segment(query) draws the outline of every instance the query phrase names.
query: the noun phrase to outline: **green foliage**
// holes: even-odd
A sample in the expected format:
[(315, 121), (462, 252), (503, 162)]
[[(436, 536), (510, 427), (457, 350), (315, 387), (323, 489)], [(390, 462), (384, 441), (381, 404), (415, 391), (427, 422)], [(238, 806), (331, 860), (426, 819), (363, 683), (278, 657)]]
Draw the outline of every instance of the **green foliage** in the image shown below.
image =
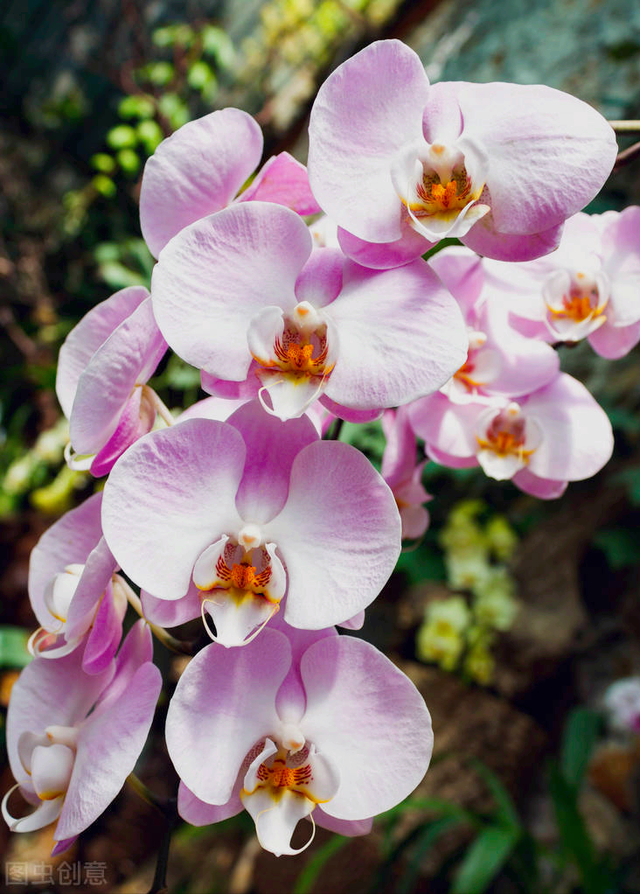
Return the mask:
[(293, 887), (292, 894), (310, 894), (316, 881), (320, 875), (326, 863), (331, 857), (345, 846), (349, 842), (348, 838), (338, 835), (334, 835), (321, 847), (317, 849), (312, 857), (297, 878)]
[(627, 528), (621, 527), (610, 527), (597, 532), (593, 539), (593, 544), (604, 552), (608, 563), (612, 569), (616, 570), (626, 567), (636, 565), (640, 559), (637, 536)]
[(30, 634), (29, 632), (20, 628), (11, 626), (0, 626), (0, 668), (11, 668), (20, 669), (26, 666), (30, 661), (32, 657), (27, 649), (27, 645)]

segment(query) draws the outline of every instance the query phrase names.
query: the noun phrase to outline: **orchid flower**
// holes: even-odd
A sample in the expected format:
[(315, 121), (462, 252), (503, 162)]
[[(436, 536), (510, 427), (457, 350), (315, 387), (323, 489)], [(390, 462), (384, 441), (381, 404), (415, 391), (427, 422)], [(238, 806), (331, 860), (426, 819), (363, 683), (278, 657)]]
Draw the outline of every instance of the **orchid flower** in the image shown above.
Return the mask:
[(154, 271), (152, 286), (154, 309), (159, 326), (173, 349), (185, 360), (204, 371), (203, 386), (212, 393), (219, 393), (216, 380), (247, 385), (248, 390), (220, 395), (240, 397), (259, 393), (264, 407), (284, 420), (301, 415), (317, 397), (327, 409), (353, 422), (377, 416), (382, 408), (396, 406), (431, 392), (444, 383), (463, 362), (467, 343), (458, 306), (426, 264), (420, 259), (401, 269), (381, 272), (366, 269), (346, 259), (338, 249), (312, 249), (312, 237), (302, 220), (287, 208), (254, 202), (225, 209), (184, 229), (166, 247)]
[(285, 151), (269, 159), (246, 188), (238, 193), (259, 164), (263, 149), (262, 131), (256, 121), (244, 111), (227, 107), (185, 124), (161, 143), (146, 164), (142, 180), (140, 199), (140, 217), (142, 234), (152, 254), (157, 258), (170, 239), (186, 226), (233, 203), (254, 200), (285, 205), (301, 215), (312, 215), (321, 211), (311, 193), (305, 167)]
[(441, 393), (416, 402), (407, 410), (415, 433), (426, 441), (426, 453), (435, 461), (454, 468), (467, 467), (479, 464), (487, 475), (498, 480), (512, 479), (514, 484), (526, 492), (544, 499), (555, 498), (563, 492), (568, 481), (586, 479), (599, 471), (610, 458), (613, 448), (612, 428), (606, 414), (583, 385), (567, 374), (560, 373), (550, 384), (525, 397), (510, 401), (506, 398), (500, 406), (475, 403), (453, 404)]
[(159, 412), (169, 424), (172, 420), (169, 412), (152, 389), (146, 384), (166, 351), (167, 346), (155, 322), (148, 291), (139, 285), (121, 290), (88, 312), (69, 334), (60, 351), (56, 383), (56, 391), (65, 416), (70, 420), (71, 447), (77, 455), (68, 459), (72, 468), (88, 468), (95, 477), (107, 474), (117, 459), (137, 438), (151, 430)]
[(30, 648), (34, 655), (49, 659), (58, 658), (82, 646), (82, 668), (85, 673), (99, 673), (105, 669), (116, 653), (122, 636), (122, 623), (127, 607), (126, 585), (117, 572), (118, 566), (104, 539), (100, 521), (102, 493), (97, 493), (53, 524), (42, 536), (32, 551), (30, 559), (28, 588), (32, 607), (41, 626), (31, 638)]
[[(508, 305), (505, 301), (496, 300), (492, 288), (492, 280), (486, 271), (487, 261), (464, 247), (443, 249), (429, 263), (460, 305), (467, 327), (469, 348), (465, 362), (441, 389), (452, 402), (500, 403), (504, 396), (519, 397), (539, 389), (555, 378), (559, 370), (559, 357), (550, 345), (521, 334), (510, 322), (509, 309), (517, 305), (518, 297), (514, 294)], [(490, 262), (510, 270), (520, 265), (512, 263)]]
[(411, 792), (421, 780), (429, 764), (433, 740), (429, 715), (423, 700), (411, 681), (371, 644), (327, 630), (311, 633), (271, 629), (244, 649), (227, 651), (212, 643), (194, 658), (180, 679), (168, 711), (166, 733), (168, 750), (182, 781), (177, 805), (182, 816), (196, 826), (216, 822), (246, 809), (253, 817), (261, 846), (277, 855), (298, 853), (289, 843), (298, 821), (308, 816), (312, 822), (345, 834), (363, 834), (371, 828), (371, 817), (394, 806)]
[[(79, 834), (99, 817), (119, 792), (126, 778), (132, 770), (146, 740), (161, 687), (160, 671), (152, 664), (152, 643), (148, 626), (141, 619), (129, 632), (116, 659), (100, 672), (89, 676), (83, 672), (79, 650), (50, 662), (37, 657), (22, 672), (13, 689), (7, 717), (7, 747), (11, 768), (17, 783), (2, 799), (2, 816), (13, 831), (28, 832), (43, 828), (56, 820), (54, 855), (67, 849)], [(36, 810), (17, 819), (9, 811), (8, 800), (17, 787)]]
[(577, 214), (567, 221), (559, 248), (551, 256), (516, 265), (492, 261), (485, 262), (488, 281), (525, 335), (553, 342), (576, 342), (586, 337), (596, 353), (609, 359), (617, 359), (628, 353), (640, 339), (640, 207), (632, 206), (621, 212), (609, 211), (602, 215)]
[(376, 267), (386, 267), (408, 262), (445, 237), (456, 237), (480, 254), (504, 260), (525, 260), (545, 254), (557, 247), (563, 221), (586, 205), (597, 194), (612, 169), (617, 150), (613, 130), (596, 110), (568, 94), (543, 86), (446, 82), (430, 85), (418, 55), (398, 40), (386, 40), (371, 44), (338, 67), (320, 87), (312, 110), (309, 129), (309, 177), (313, 192), (324, 211), (340, 225), (342, 250), (361, 263)]
[(400, 520), (392, 492), (366, 458), (349, 444), (320, 441), (313, 425), (307, 417), (283, 422), (265, 413), (256, 401), (237, 410), (226, 423), (194, 418), (140, 439), (116, 464), (105, 487), (102, 518), (106, 541), (125, 573), (149, 594), (161, 600), (177, 600), (174, 624), (206, 611), (214, 621), (217, 639), (225, 645), (239, 645), (258, 632), (280, 608), (285, 593), (284, 618), (294, 627), (317, 629), (351, 619), (374, 599), (390, 575), (400, 551)]

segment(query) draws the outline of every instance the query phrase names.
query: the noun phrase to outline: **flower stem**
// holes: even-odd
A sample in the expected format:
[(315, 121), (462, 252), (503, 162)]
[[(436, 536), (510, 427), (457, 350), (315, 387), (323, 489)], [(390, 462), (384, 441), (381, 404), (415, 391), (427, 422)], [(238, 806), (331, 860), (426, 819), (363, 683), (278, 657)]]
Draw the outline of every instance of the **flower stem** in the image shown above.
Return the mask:
[(140, 617), (144, 619), (154, 636), (168, 649), (176, 653), (191, 656), (195, 654), (193, 642), (180, 640), (173, 636), (165, 629), (151, 622), (145, 617), (141, 601), (139, 597), (122, 577), (118, 574), (118, 583), (122, 588), (129, 603)]

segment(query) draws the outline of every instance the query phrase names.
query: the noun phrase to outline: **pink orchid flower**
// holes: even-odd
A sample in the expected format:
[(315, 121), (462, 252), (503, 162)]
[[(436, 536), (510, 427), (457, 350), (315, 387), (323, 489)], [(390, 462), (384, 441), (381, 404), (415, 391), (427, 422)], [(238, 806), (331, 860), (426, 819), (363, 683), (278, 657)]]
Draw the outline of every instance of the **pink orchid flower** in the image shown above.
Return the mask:
[[(152, 645), (150, 631), (142, 620), (129, 631), (116, 659), (99, 673), (89, 676), (82, 671), (80, 651), (76, 651), (55, 661), (33, 660), (22, 672), (13, 689), (7, 717), (7, 747), (11, 768), (17, 783), (2, 799), (2, 816), (13, 831), (28, 832), (43, 828), (56, 820), (54, 855), (67, 849), (79, 834), (99, 817), (115, 797), (133, 768), (147, 737), (162, 682), (160, 672), (152, 663)], [(17, 819), (9, 812), (8, 803), (11, 793), (17, 788), (36, 810)]]
[(195, 825), (209, 824), (239, 813), (243, 807), (253, 816), (260, 845), (276, 855), (296, 854), (289, 841), (302, 817), (346, 835), (365, 834), (371, 827), (371, 817), (394, 806), (411, 792), (421, 780), (429, 764), (433, 741), (429, 714), (422, 698), (410, 680), (369, 643), (326, 630), (312, 635), (290, 630), (291, 638), (275, 628), (244, 649), (227, 651), (212, 643), (194, 658), (180, 679), (169, 708), (166, 731), (168, 750), (182, 781), (178, 804), (181, 815)]
[(241, 407), (226, 423), (193, 418), (163, 431), (151, 433), (132, 446), (114, 468), (105, 487), (102, 518), (106, 540), (124, 571), (145, 591), (160, 600), (177, 600), (171, 622), (176, 624), (207, 611), (215, 623), (217, 640), (230, 647), (256, 635), (278, 610), (286, 592), (284, 617), (292, 626), (317, 629), (346, 621), (361, 612), (376, 596), (391, 573), (400, 551), (400, 520), (392, 492), (365, 457), (347, 444), (320, 441), (311, 420), (304, 417), (282, 423), (254, 402)]
[(492, 261), (485, 262), (488, 280), (525, 334), (552, 342), (575, 342), (586, 338), (597, 353), (608, 359), (617, 359), (628, 353), (640, 339), (640, 207), (632, 206), (621, 212), (609, 211), (602, 215), (577, 214), (567, 221), (559, 248), (547, 257), (516, 265)]
[(187, 123), (159, 145), (155, 153), (147, 162), (143, 174), (140, 198), (140, 217), (142, 234), (152, 254), (157, 258), (168, 241), (186, 226), (233, 203), (255, 200), (285, 205), (301, 215), (314, 215), (321, 210), (311, 193), (305, 167), (286, 152), (270, 158), (257, 174), (249, 186), (236, 195), (259, 164), (263, 149), (263, 135), (257, 122), (245, 112), (234, 108), (226, 108)]
[(613, 450), (613, 433), (607, 416), (581, 382), (561, 372), (549, 385), (517, 401), (504, 400), (501, 407), (479, 403), (453, 404), (441, 393), (416, 402), (408, 410), (411, 423), (417, 435), (425, 440), (427, 454), (435, 461), (454, 468), (480, 465), (488, 476), (500, 480), (511, 479), (521, 490), (547, 500), (561, 495), (569, 481), (586, 479), (599, 471), (610, 458)]
[[(509, 304), (496, 298), (492, 286), (492, 280), (486, 271), (487, 261), (465, 247), (443, 249), (429, 263), (460, 305), (467, 327), (469, 345), (466, 360), (442, 390), (452, 402), (500, 403), (505, 395), (516, 398), (530, 393), (553, 381), (559, 370), (559, 356), (549, 345), (521, 334), (510, 322), (509, 309), (517, 300), (515, 295)], [(512, 270), (513, 263), (491, 262)]]
[(423, 486), (421, 480), (426, 461), (416, 463), (417, 448), (415, 435), (410, 424), (406, 407), (402, 407), (397, 410), (386, 410), (382, 418), (382, 424), (387, 443), (383, 454), (381, 472), (384, 479), (391, 488), (397, 503), (402, 524), (402, 538), (414, 539), (421, 538), (429, 526), (429, 514), (423, 504), (432, 499)]
[[(260, 392), (264, 407), (284, 420), (298, 416), (317, 398), (329, 410), (353, 422), (377, 416), (382, 408), (402, 404), (439, 388), (465, 360), (466, 342), (463, 323), (456, 303), (421, 258), (400, 269), (374, 272), (349, 261), (338, 249), (312, 249), (312, 237), (302, 220), (287, 208), (254, 202), (225, 209), (184, 229), (166, 247), (153, 274), (153, 301), (157, 322), (172, 348), (185, 360), (203, 370), (203, 386), (220, 396), (242, 397)], [(217, 380), (235, 385), (240, 391), (218, 391)]]
[(124, 288), (88, 312), (69, 334), (60, 351), (56, 383), (56, 392), (64, 413), (70, 422), (71, 447), (78, 456), (67, 458), (73, 468), (88, 468), (95, 477), (107, 474), (117, 459), (136, 439), (152, 429), (158, 412), (170, 423), (170, 414), (153, 390), (146, 384), (165, 353), (167, 346), (155, 322), (148, 291), (142, 286)]
[(100, 521), (102, 493), (97, 493), (56, 521), (42, 536), (32, 551), (30, 559), (28, 588), (32, 607), (41, 627), (30, 639), (30, 651), (43, 658), (58, 658), (82, 646), (82, 670), (89, 674), (98, 673), (105, 669), (116, 653), (122, 636), (122, 623), (127, 607), (126, 584), (116, 572), (119, 568), (104, 539)]
[(617, 150), (613, 130), (592, 107), (565, 93), (543, 86), (446, 82), (430, 85), (419, 57), (399, 40), (374, 42), (337, 68), (319, 89), (310, 118), (308, 170), (312, 189), (324, 211), (340, 225), (342, 250), (361, 263), (381, 268), (405, 263), (445, 237), (457, 237), (480, 254), (505, 260), (525, 260), (548, 253), (556, 247), (564, 220), (584, 207), (599, 191), (613, 166)]

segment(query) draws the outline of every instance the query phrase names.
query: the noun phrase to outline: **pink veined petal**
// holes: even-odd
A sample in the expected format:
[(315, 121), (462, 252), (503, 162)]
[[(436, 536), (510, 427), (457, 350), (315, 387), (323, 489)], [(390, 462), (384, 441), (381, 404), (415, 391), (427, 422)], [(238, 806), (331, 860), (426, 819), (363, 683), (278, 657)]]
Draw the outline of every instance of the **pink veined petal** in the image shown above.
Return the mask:
[(420, 59), (409, 47), (396, 40), (375, 42), (345, 62), (328, 77), (318, 92), (311, 114), (309, 130), (309, 177), (313, 192), (324, 211), (342, 227), (362, 239), (379, 242), (389, 242), (399, 239), (402, 233), (403, 206), (392, 184), (390, 170), (392, 160), (404, 144), (422, 137), (422, 112), (429, 93), (429, 83)]
[(524, 492), (540, 499), (557, 499), (564, 493), (568, 485), (568, 481), (559, 481), (539, 477), (533, 474), (528, 468), (522, 469), (513, 476), (512, 481), (518, 488)]
[(543, 432), (543, 440), (530, 458), (528, 468), (534, 475), (559, 481), (581, 480), (590, 477), (600, 470), (610, 458), (613, 450), (613, 435), (611, 425), (606, 414), (581, 382), (561, 372), (552, 383), (536, 392), (523, 402), (523, 410), (526, 418), (532, 417)]
[(386, 445), (383, 453), (381, 471), (382, 475), (392, 489), (394, 485), (411, 476), (416, 464), (416, 456), (417, 452), (415, 435), (411, 427), (406, 409), (397, 411), (387, 410), (382, 418), (382, 425), (386, 440)]
[(295, 306), (294, 284), (311, 251), (311, 235), (301, 218), (292, 211), (279, 205), (261, 202), (247, 202), (232, 206), (192, 225), (171, 240), (154, 270), (152, 279), (154, 310), (158, 324), (169, 344), (182, 358), (218, 378), (242, 382), (246, 377), (252, 360), (246, 342), (248, 320), (262, 308), (272, 305), (288, 310)]
[(112, 677), (114, 670), (113, 664), (100, 674), (89, 676), (81, 670), (82, 650), (77, 649), (72, 653), (54, 660), (34, 659), (21, 673), (13, 688), (7, 716), (7, 749), (12, 772), (18, 783), (29, 786), (29, 780), (18, 754), (18, 741), (24, 732), (42, 733), (48, 726), (73, 726), (84, 718)]
[(166, 736), (169, 754), (182, 780), (197, 797), (211, 804), (225, 805), (232, 794), (239, 771), (245, 757), (256, 743), (278, 723), (275, 707), (276, 694), (291, 665), (291, 648), (283, 633), (266, 628), (254, 642), (241, 648), (228, 650), (216, 644), (210, 645), (196, 655), (180, 678), (167, 715)]
[(177, 417), (174, 424), (185, 421), (191, 418), (206, 418), (218, 421), (226, 421), (230, 415), (242, 406), (247, 401), (240, 399), (235, 400), (212, 396), (198, 401), (189, 407)]
[(125, 451), (130, 446), (143, 435), (152, 430), (156, 419), (156, 410), (149, 400), (142, 387), (136, 385), (124, 407), (116, 428), (103, 447), (98, 451), (90, 465), (90, 473), (96, 477), (101, 477), (108, 474), (117, 460)]
[(53, 848), (51, 852), (51, 857), (57, 856), (67, 851), (76, 841), (78, 836), (73, 836), (66, 839), (56, 841)]
[(470, 468), (478, 465), (478, 461), (476, 455), (460, 457), (449, 454), (444, 451), (439, 450), (432, 445), (425, 445), (426, 455), (433, 461), (443, 466), (450, 468)]
[(184, 782), (180, 782), (178, 793), (178, 811), (181, 817), (193, 826), (203, 826), (219, 822), (240, 813), (244, 808), (239, 796), (242, 786), (243, 774), (239, 773), (231, 796), (225, 805), (211, 805), (201, 800), (186, 786)]
[(105, 538), (122, 569), (142, 588), (161, 598), (178, 599), (189, 589), (193, 565), (200, 553), (225, 531), (236, 527), (240, 521), (235, 505), (235, 496), (241, 479), (245, 456), (244, 442), (239, 432), (227, 424), (205, 419), (192, 419), (174, 427), (147, 435), (131, 447), (116, 464), (105, 486), (102, 517)]
[(381, 653), (368, 643), (351, 637), (340, 637), (322, 640), (309, 648), (302, 658), (301, 673), (307, 697), (307, 709), (301, 724), (302, 732), (340, 772), (340, 787), (336, 795), (322, 807), (328, 815), (345, 820), (362, 820), (388, 809), (401, 801), (418, 785), (428, 768), (433, 744), (430, 716), (422, 697), (410, 680)]
[(387, 269), (402, 266), (415, 260), (436, 244), (425, 240), (425, 237), (408, 226), (404, 226), (401, 237), (394, 241), (379, 243), (367, 242), (341, 228), (338, 231), (338, 238), (342, 251), (351, 259), (362, 266), (374, 269)]
[(140, 222), (143, 236), (152, 254), (156, 257), (171, 238), (188, 225), (228, 205), (245, 181), (258, 165), (262, 154), (263, 140), (259, 125), (246, 112), (233, 108), (219, 110), (188, 123), (162, 142), (145, 166), (140, 195)]
[(105, 711), (92, 713), (80, 729), (75, 764), (56, 831), (58, 838), (68, 838), (81, 832), (97, 819), (116, 796), (134, 767), (146, 740), (162, 684), (161, 674), (153, 664), (147, 662), (138, 669), (120, 698)]
[(237, 198), (238, 203), (250, 200), (270, 202), (286, 206), (301, 216), (317, 214), (322, 210), (311, 192), (306, 167), (286, 151), (272, 157), (265, 163), (252, 182)]
[(416, 539), (421, 538), (428, 528), (430, 518), (429, 513), (423, 506), (402, 506), (400, 510), (402, 525), (402, 535), (403, 539)]
[(496, 229), (496, 222), (491, 211), (477, 222), (462, 239), (465, 245), (482, 256), (499, 260), (513, 262), (522, 262), (538, 258), (555, 250), (559, 244), (562, 234), (562, 224), (555, 225), (549, 228), (532, 234), (524, 235), (501, 232)]
[(325, 312), (331, 317), (339, 334), (339, 352), (337, 361), (326, 388), (326, 395), (336, 403), (360, 409), (398, 406), (434, 391), (446, 382), (466, 359), (468, 339), (459, 307), (428, 266), (420, 259), (409, 265), (382, 272), (368, 270), (350, 262), (345, 265), (344, 286), (340, 296)]
[(613, 310), (613, 322), (615, 326), (626, 326), (634, 324), (640, 319), (640, 303), (638, 296), (640, 289), (640, 248), (637, 235), (640, 224), (640, 206), (631, 206), (626, 208), (615, 218), (605, 225), (602, 240), (603, 268), (611, 280), (611, 294), (609, 311)]
[(514, 234), (538, 233), (555, 226), (582, 209), (600, 190), (611, 171), (617, 150), (614, 132), (605, 119), (592, 107), (569, 94), (541, 85), (518, 85), (502, 83), (477, 84), (461, 83), (439, 83), (436, 89), (458, 99), (464, 119), (463, 143), (466, 135), (482, 143), (491, 161), (487, 181), (496, 228), (502, 232)]
[(120, 324), (130, 316), (133, 312), (149, 295), (148, 290), (141, 286), (132, 286), (121, 290), (89, 311), (72, 330), (67, 337), (60, 351), (56, 379), (56, 392), (61, 406), (66, 417), (70, 417), (79, 379), (94, 354)]
[(167, 346), (158, 329), (154, 318), (150, 297), (125, 319), (96, 352), (80, 378), (70, 418), (70, 433), (72, 445), (77, 452), (84, 454), (97, 453), (115, 431), (123, 411), (135, 386), (144, 384), (155, 369), (166, 350)]
[(318, 435), (311, 421), (305, 416), (284, 422), (264, 411), (258, 402), (254, 401), (244, 405), (228, 418), (228, 423), (241, 433), (246, 447), (246, 458), (241, 482), (236, 497), (236, 505), (241, 517), (247, 521), (259, 524), (266, 522), (281, 510), (287, 498), (291, 468), (296, 455), (307, 445), (318, 440)]
[(393, 495), (385, 482), (361, 453), (347, 444), (320, 441), (305, 447), (293, 461), (288, 499), (281, 513), (264, 526), (264, 537), (275, 543), (287, 569), (288, 585), (284, 618), (293, 627), (318, 629), (338, 623), (362, 610), (375, 598), (390, 575), (400, 551), (400, 519)]
[(351, 630), (359, 630), (363, 627), (365, 619), (365, 611), (364, 609), (339, 624), (340, 627)]
[(101, 515), (102, 493), (97, 493), (88, 498), (84, 503), (68, 512), (57, 521), (43, 534), (31, 553), (29, 567), (28, 591), (32, 607), (40, 625), (50, 630), (58, 628), (60, 623), (49, 611), (44, 600), (46, 590), (55, 575), (63, 571), (67, 565), (78, 564), (85, 564), (89, 555), (102, 538)]

